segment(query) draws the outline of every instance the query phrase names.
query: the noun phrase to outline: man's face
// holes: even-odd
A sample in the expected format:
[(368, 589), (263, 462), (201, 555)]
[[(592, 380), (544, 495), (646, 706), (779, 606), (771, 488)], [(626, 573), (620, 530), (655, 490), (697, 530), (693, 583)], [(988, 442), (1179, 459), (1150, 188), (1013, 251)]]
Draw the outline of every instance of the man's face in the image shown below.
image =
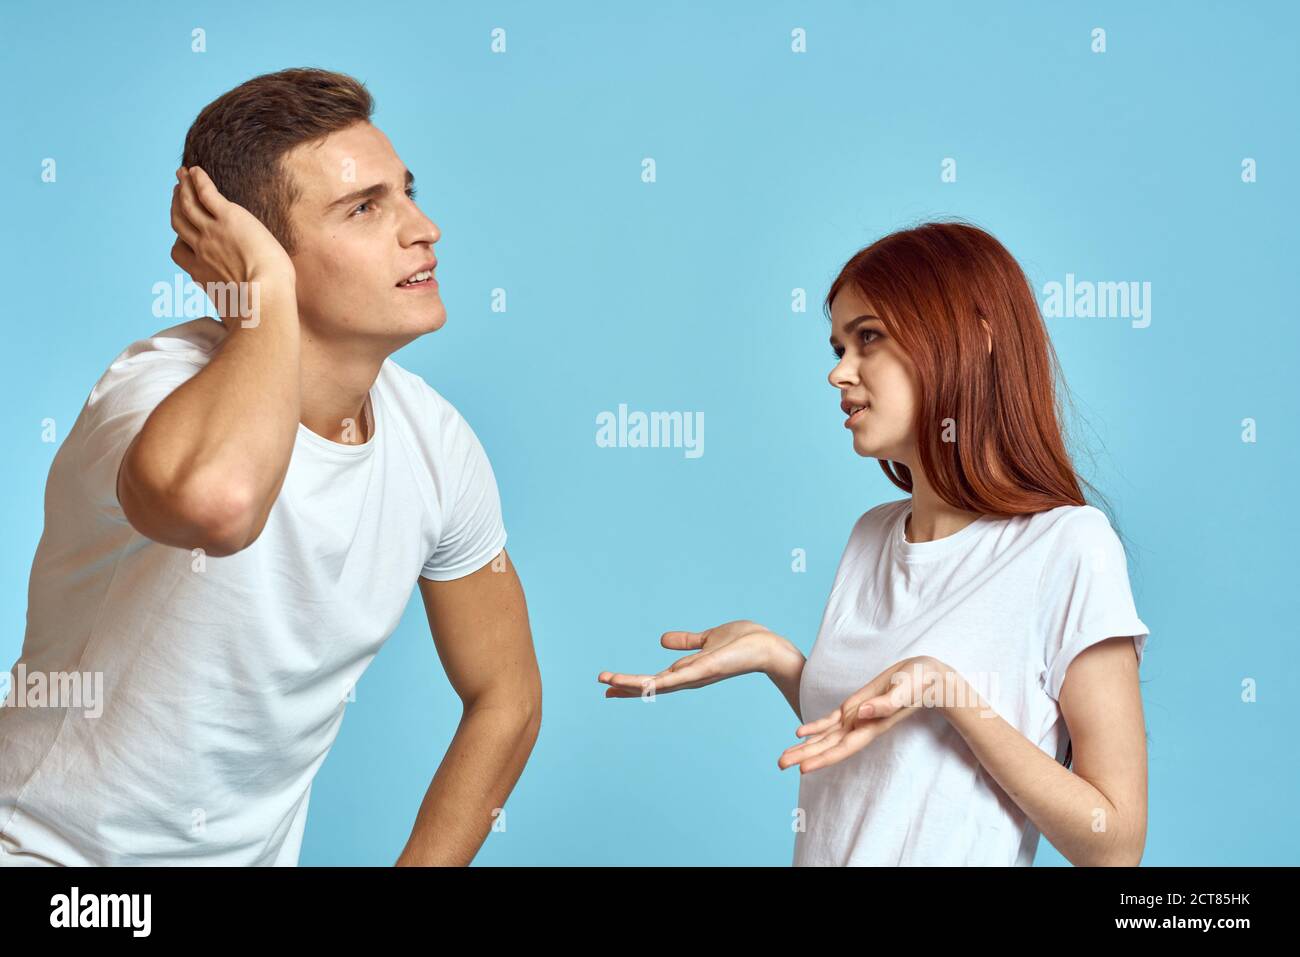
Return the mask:
[(368, 122), (360, 122), (317, 143), (300, 146), (286, 154), (283, 164), (301, 193), (290, 214), (299, 246), (292, 258), (296, 269), (299, 315), (304, 331), (322, 340), (374, 345), (384, 356), (417, 337), (440, 328), (447, 318), (436, 280), (431, 276), (419, 285), (399, 286), (402, 281), (437, 262), (432, 248), (441, 236), (438, 228), (414, 203), (412, 178), (385, 135)]

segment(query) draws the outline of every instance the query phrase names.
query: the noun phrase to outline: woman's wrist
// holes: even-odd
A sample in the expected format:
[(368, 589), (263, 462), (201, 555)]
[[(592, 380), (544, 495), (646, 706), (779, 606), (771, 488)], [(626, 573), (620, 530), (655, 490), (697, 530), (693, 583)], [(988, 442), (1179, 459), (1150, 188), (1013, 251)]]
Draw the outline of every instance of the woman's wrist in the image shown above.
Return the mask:
[(769, 649), (763, 671), (785, 698), (795, 714), (802, 721), (800, 702), (801, 675), (806, 660), (801, 651), (788, 640), (780, 636), (773, 635), (774, 640)]
[(762, 671), (778, 685), (792, 680), (797, 681), (801, 674), (805, 659), (803, 654), (794, 644), (784, 637), (773, 634), (773, 642), (768, 650)]

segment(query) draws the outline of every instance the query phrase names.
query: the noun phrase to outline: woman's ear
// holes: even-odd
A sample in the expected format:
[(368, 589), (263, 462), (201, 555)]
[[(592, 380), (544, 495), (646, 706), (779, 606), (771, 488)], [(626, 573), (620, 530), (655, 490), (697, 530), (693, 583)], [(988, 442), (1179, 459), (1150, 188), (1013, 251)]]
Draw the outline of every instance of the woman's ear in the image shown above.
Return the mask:
[(991, 354), (992, 348), (992, 343), (990, 327), (985, 319), (981, 318), (980, 320), (985, 329), (986, 335), (988, 342), (988, 353)]

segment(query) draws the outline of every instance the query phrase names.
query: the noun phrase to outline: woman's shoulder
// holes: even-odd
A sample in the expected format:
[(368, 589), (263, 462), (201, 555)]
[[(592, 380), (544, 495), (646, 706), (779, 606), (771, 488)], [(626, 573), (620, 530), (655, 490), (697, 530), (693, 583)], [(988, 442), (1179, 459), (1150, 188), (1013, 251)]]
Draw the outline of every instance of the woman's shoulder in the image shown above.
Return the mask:
[(1124, 561), (1125, 549), (1107, 514), (1092, 504), (1062, 506), (1034, 515), (1031, 519), (1031, 528), (1036, 528), (1038, 535), (1047, 546), (1049, 564), (1063, 562), (1072, 568), (1082, 562), (1089, 562), (1098, 567)]
[(896, 516), (910, 506), (911, 498), (903, 498), (877, 504), (861, 514), (855, 523), (855, 527), (881, 521), (885, 521)]
[(1114, 534), (1110, 520), (1106, 513), (1091, 504), (1059, 506), (1031, 516), (1031, 524), (1037, 525), (1045, 532), (1053, 532), (1074, 537), (1093, 537)]
[(878, 537), (883, 531), (891, 527), (892, 522), (910, 505), (910, 498), (884, 502), (870, 508), (856, 519), (850, 533), (850, 542), (859, 542), (865, 539)]

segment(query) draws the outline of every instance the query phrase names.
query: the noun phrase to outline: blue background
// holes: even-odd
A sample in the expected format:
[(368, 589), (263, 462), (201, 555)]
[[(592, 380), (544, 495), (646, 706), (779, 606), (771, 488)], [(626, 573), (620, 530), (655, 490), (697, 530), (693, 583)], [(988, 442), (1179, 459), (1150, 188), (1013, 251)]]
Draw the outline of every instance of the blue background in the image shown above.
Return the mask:
[[(507, 808), (507, 831), (489, 835), (476, 861), (486, 864), (789, 864), (798, 773), (775, 767), (798, 722), (778, 692), (758, 675), (647, 703), (603, 699), (599, 670), (656, 671), (674, 657), (657, 645), (660, 632), (755, 617), (809, 651), (849, 527), (866, 508), (904, 495), (852, 449), (827, 374), (833, 363), (819, 301), (844, 260), (878, 235), (932, 217), (961, 216), (994, 232), (1022, 263), (1036, 288), (1065, 278), (1152, 282), (1152, 324), (1143, 330), (1115, 318), (1047, 320), (1077, 406), (1075, 462), (1115, 508), (1139, 613), (1152, 632), (1142, 672), (1152, 775), (1145, 864), (1298, 864), (1294, 708), (1297, 693), (1294, 481), (1300, 437), (1296, 405), (1297, 20), (1292, 4), (746, 3), (706, 12), (697, 5), (318, 3), (5, 3), (0, 21), (5, 349), (0, 359), (0, 423), (7, 441), (0, 561), (0, 659), (17, 659), (53, 444), (40, 441), (42, 419), (55, 418), (62, 440), (98, 376), (125, 345), (171, 323), (151, 316), (152, 283), (173, 277), (168, 207), (184, 134), (201, 106), (253, 75), (296, 65), (351, 72), (377, 97), (375, 120), (419, 179), (421, 204), (444, 231), (437, 250), (448, 325), (395, 355), (462, 410), (488, 449), (501, 487), (511, 552), (526, 588), (545, 687), (543, 733)], [(315, 783), (302, 864), (391, 864), (460, 716), (415, 594), (404, 621), (360, 683), (337, 743)], [(618, 407), (705, 412), (704, 456), (688, 460), (679, 449), (598, 449), (594, 417)], [(507, 289), (508, 313), (490, 312), (492, 288)], [(492, 28), (507, 29), (507, 53), (490, 53)], [(191, 28), (207, 30), (207, 53), (190, 52)], [(1258, 183), (1241, 182), (1242, 158), (1258, 160)], [(806, 28), (808, 53), (791, 53), (792, 28)], [(58, 160), (58, 183), (41, 183), (43, 158)], [(808, 289), (809, 311), (791, 312), (793, 288)], [(958, 182), (939, 181), (944, 157), (957, 159)], [(1091, 29), (1107, 29), (1107, 52), (1091, 53)], [(807, 549), (807, 573), (791, 572), (793, 548)], [(657, 160), (657, 183), (640, 181), (645, 156)], [(1258, 702), (1240, 700), (1244, 678), (1258, 681)], [(1039, 864), (1065, 863), (1044, 839)], [(1257, 421), (1257, 443), (1240, 438), (1246, 417)]]

